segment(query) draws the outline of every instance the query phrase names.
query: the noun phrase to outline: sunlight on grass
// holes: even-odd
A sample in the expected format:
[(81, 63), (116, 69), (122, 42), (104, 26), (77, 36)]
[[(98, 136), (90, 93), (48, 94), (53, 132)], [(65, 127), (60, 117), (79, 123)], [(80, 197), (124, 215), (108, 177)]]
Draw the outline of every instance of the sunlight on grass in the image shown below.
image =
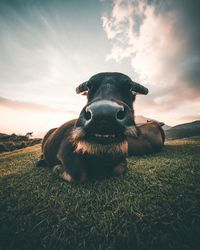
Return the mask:
[(22, 149), (10, 152), (2, 153), (0, 155), (0, 177), (4, 176), (13, 175), (19, 173), (24, 173), (30, 171), (31, 171), (30, 164), (31, 162), (34, 166), (35, 164), (36, 155), (40, 156), (39, 155), (41, 145), (35, 145), (35, 146), (24, 148), (26, 149)]

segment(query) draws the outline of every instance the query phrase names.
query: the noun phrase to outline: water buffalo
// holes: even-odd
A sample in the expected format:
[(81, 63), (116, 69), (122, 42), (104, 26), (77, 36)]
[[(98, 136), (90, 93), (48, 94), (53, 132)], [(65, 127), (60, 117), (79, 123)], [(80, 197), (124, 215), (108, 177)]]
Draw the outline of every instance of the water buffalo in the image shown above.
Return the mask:
[(165, 138), (165, 134), (162, 128), (163, 124), (165, 123), (160, 123), (156, 121), (147, 121), (147, 123), (139, 124), (137, 124), (138, 131), (138, 136), (136, 137), (128, 136), (128, 154), (129, 156), (136, 155), (142, 155), (150, 153), (157, 152), (161, 150), (164, 144)]
[(126, 170), (126, 158), (129, 153), (134, 155), (134, 145), (133, 140), (137, 141), (137, 147), (141, 139), (145, 145), (150, 143), (147, 138), (149, 133), (155, 133), (151, 131), (143, 133), (144, 129), (136, 126), (134, 118), (133, 102), (137, 93), (147, 95), (148, 89), (141, 85), (132, 81), (126, 74), (106, 72), (97, 74), (93, 76), (86, 82), (79, 85), (76, 90), (77, 93), (87, 95), (87, 104), (82, 110), (78, 118), (67, 122), (58, 128), (51, 129), (45, 136), (42, 143), (42, 158), (38, 161), (38, 165), (46, 164), (63, 179), (69, 182), (84, 182), (89, 178), (111, 175), (121, 175)]

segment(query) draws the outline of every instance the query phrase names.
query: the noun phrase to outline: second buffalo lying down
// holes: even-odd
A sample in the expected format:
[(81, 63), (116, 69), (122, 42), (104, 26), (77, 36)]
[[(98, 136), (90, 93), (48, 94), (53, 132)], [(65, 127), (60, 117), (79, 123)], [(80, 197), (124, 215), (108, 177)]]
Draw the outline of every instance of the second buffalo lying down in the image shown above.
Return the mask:
[(141, 85), (132, 81), (128, 76), (120, 73), (99, 73), (77, 87), (76, 92), (87, 95), (88, 101), (86, 105), (82, 110), (78, 118), (70, 121), (57, 128), (51, 129), (45, 136), (42, 143), (42, 158), (38, 161), (38, 165), (47, 165), (63, 179), (69, 182), (85, 182), (88, 178), (112, 175), (116, 176), (124, 173), (127, 165), (126, 158), (129, 155), (140, 155), (160, 150), (164, 142), (164, 134), (160, 125), (156, 122), (150, 122), (139, 127), (135, 125), (133, 105), (137, 93), (144, 94), (148, 94), (148, 89)]

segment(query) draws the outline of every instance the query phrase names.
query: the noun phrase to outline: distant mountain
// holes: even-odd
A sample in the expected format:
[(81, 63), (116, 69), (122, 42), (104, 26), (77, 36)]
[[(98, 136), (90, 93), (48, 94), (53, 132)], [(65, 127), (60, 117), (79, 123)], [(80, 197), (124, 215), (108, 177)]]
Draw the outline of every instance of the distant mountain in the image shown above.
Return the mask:
[(169, 129), (165, 131), (166, 139), (176, 139), (189, 137), (194, 136), (200, 136), (200, 120), (196, 120), (198, 121), (189, 122), (191, 123), (186, 123), (174, 126)]

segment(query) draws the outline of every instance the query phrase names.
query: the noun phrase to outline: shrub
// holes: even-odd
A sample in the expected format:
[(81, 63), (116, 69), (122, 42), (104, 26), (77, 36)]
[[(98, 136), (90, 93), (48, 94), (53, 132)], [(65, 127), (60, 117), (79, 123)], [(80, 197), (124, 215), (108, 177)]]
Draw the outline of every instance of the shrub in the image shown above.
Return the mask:
[(15, 150), (16, 146), (14, 142), (10, 141), (9, 141), (5, 143), (9, 150), (10, 151), (11, 151)]
[(8, 146), (2, 143), (0, 143), (0, 153), (9, 151), (8, 147), (6, 147)]

